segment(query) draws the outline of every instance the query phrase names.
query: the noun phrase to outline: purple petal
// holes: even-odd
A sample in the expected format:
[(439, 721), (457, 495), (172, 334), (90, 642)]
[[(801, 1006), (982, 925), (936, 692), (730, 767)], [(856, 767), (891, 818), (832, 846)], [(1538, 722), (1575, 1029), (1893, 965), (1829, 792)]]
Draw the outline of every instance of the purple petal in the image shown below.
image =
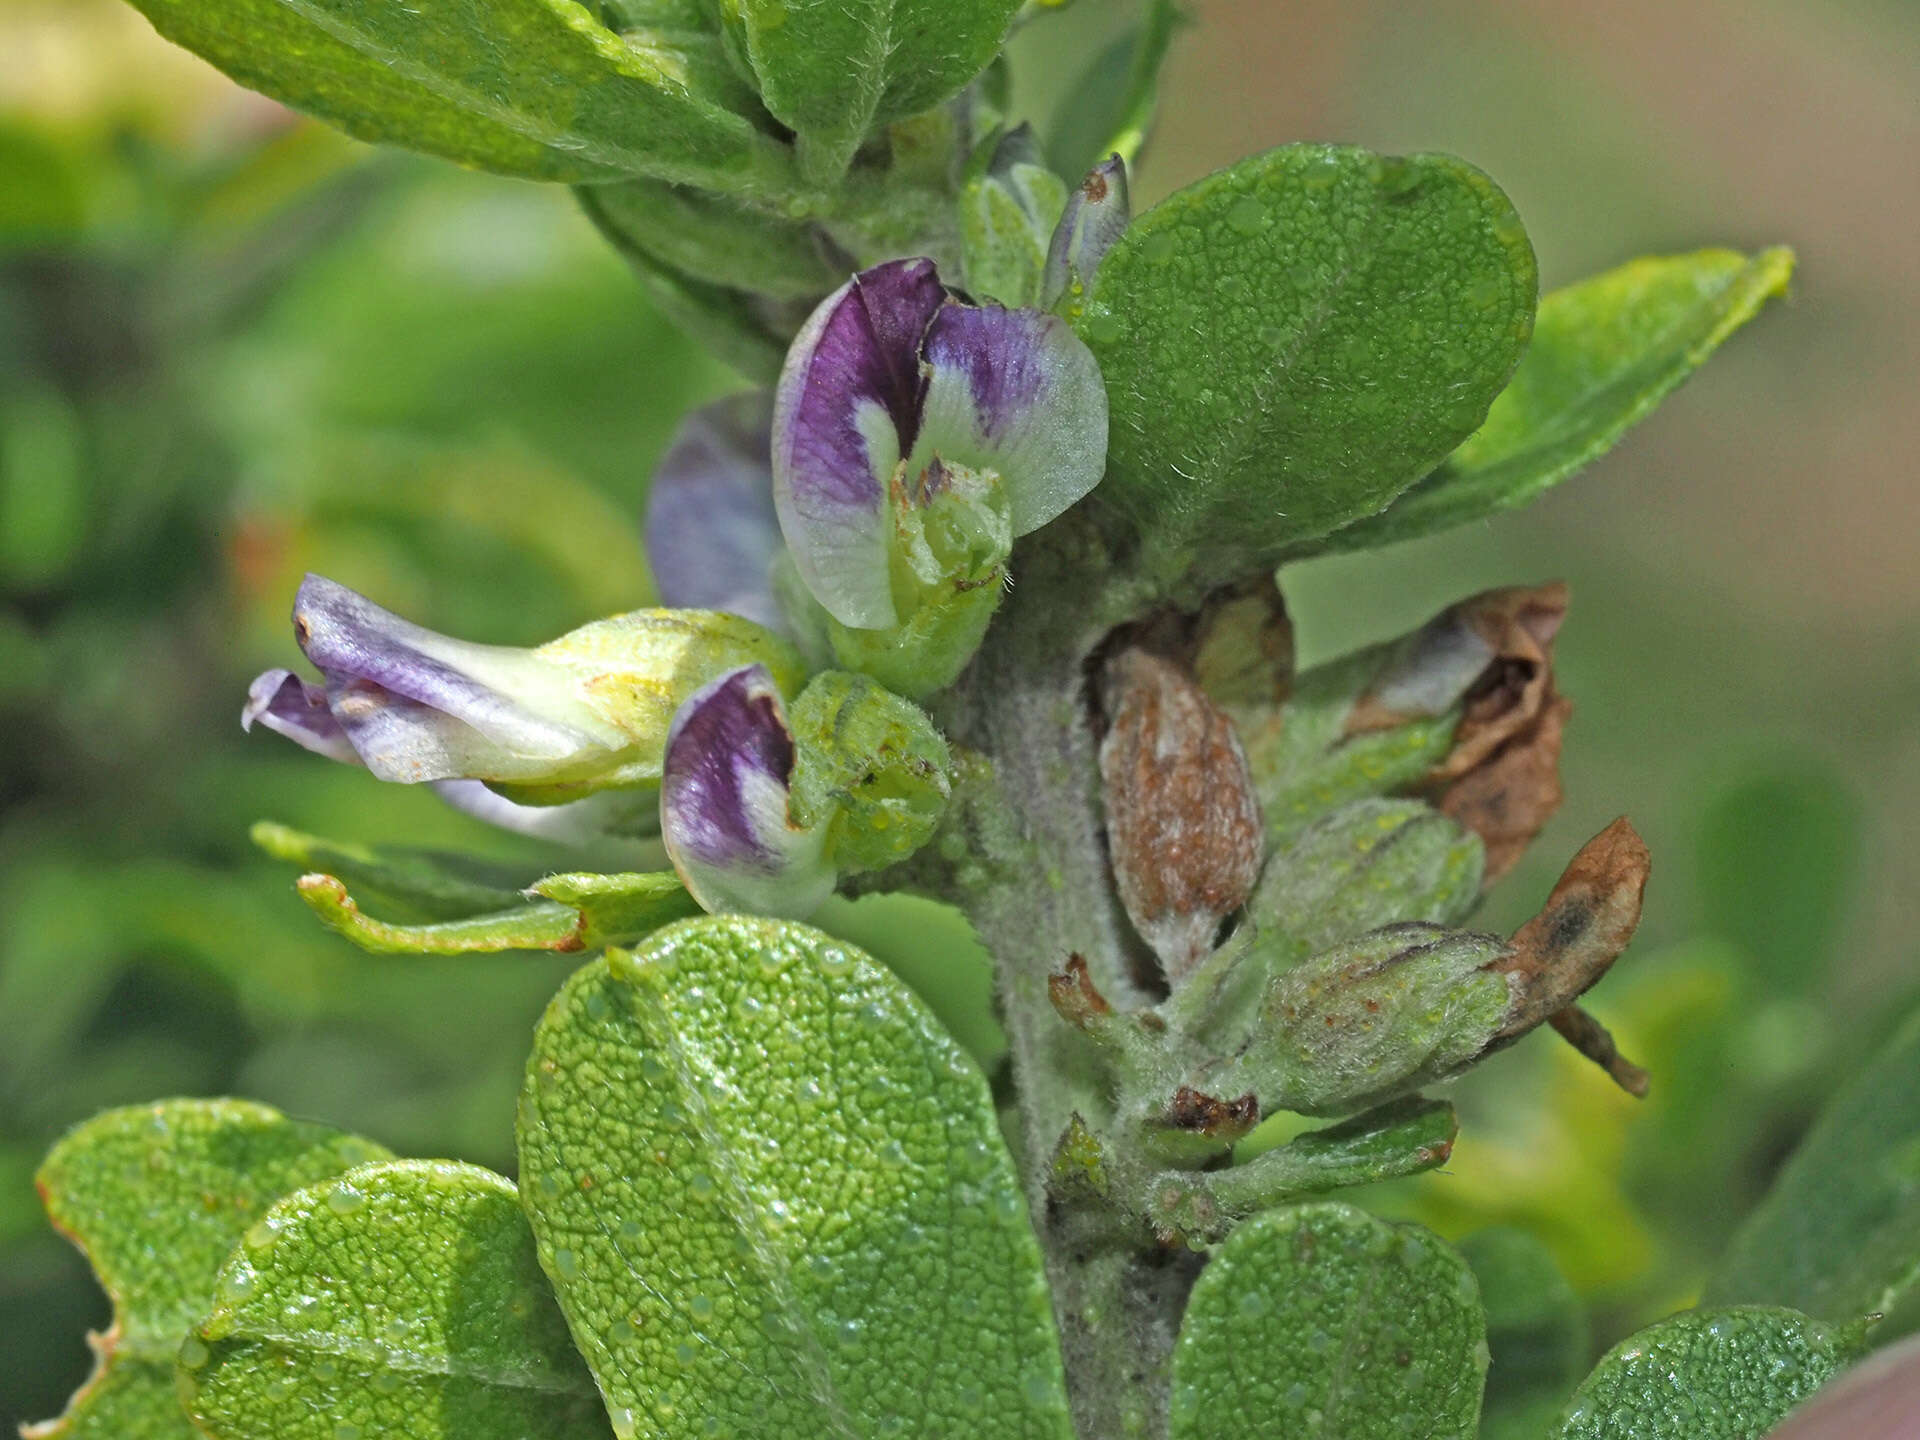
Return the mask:
[(914, 446), (926, 383), (918, 363), (922, 338), (947, 297), (929, 260), (904, 260), (885, 263), (857, 276), (816, 308), (790, 349), (776, 392), (772, 445), (774, 495), (781, 528), (803, 579), (822, 604), (846, 625), (878, 629), (895, 621), (885, 553), (887, 487), (901, 456)]
[(249, 731), (256, 722), (313, 752), (344, 763), (358, 765), (363, 763), (329, 708), (324, 688), (309, 685), (285, 668), (264, 672), (252, 682), (241, 718), (242, 730)]
[(768, 570), (782, 543), (773, 499), (771, 469), (772, 396), (759, 392), (729, 397), (699, 409), (685, 420), (655, 475), (646, 511), (646, 546), (662, 601), (674, 607), (716, 610), (739, 615), (780, 631), (786, 625), (772, 592)]
[(930, 370), (920, 443), (909, 462), (909, 472), (923, 469), (935, 454), (947, 461), (999, 472), (1005, 486), (1016, 536), (1037, 529), (1088, 493), (1105, 472), (1108, 420), (1106, 391), (1095, 358), (1063, 319), (1035, 310), (955, 305), (940, 310), (929, 329), (924, 351)]
[(1090, 289), (1101, 261), (1127, 228), (1131, 217), (1128, 183), (1125, 163), (1117, 153), (1093, 168), (1071, 195), (1053, 235), (1043, 273), (1041, 305), (1051, 309), (1077, 279), (1082, 287)]
[(804, 918), (832, 892), (835, 876), (823, 856), (823, 833), (794, 828), (788, 813), (789, 785), (795, 759), (794, 744), (775, 683), (765, 667), (748, 666), (723, 676), (692, 695), (678, 712), (667, 741), (660, 796), (661, 831), (669, 856), (689, 891), (709, 912), (744, 911)]
[(558, 764), (592, 752), (621, 748), (623, 737), (579, 702), (567, 672), (527, 651), (458, 641), (403, 620), (335, 582), (309, 574), (295, 599), (295, 634), (308, 658), (324, 673), (330, 710), (359, 757), (379, 778), (406, 783), (466, 777), (503, 781), (549, 778)]

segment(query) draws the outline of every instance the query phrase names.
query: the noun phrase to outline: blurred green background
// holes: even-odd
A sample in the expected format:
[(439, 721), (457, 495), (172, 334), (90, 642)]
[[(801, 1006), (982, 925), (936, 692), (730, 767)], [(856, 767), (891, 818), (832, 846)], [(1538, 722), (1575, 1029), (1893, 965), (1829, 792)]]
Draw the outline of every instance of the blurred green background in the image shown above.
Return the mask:
[[(50, 1139), (98, 1107), (180, 1093), (238, 1092), (361, 1130), (398, 1149), (510, 1165), (512, 1102), (530, 1023), (571, 962), (551, 957), (372, 960), (320, 930), (245, 832), (261, 816), (334, 836), (513, 853), (519, 842), (235, 723), (248, 678), (294, 657), (285, 615), (300, 572), (320, 569), (433, 627), (519, 644), (651, 598), (634, 522), (652, 464), (684, 410), (737, 384), (661, 321), (564, 194), (358, 147), (232, 87), (113, 0), (0, 0), (0, 1424), (53, 1414), (86, 1368), (82, 1331), (106, 1314), (83, 1264), (41, 1221), (31, 1175)], [(1920, 253), (1920, 12), (1895, 0), (1454, 0), (1210, 0), (1171, 61), (1162, 128), (1136, 184), (1142, 202), (1258, 148), (1300, 137), (1462, 153), (1501, 180), (1531, 226), (1549, 287), (1641, 252), (1790, 241), (1803, 255), (1798, 290), (1599, 467), (1525, 514), (1395, 551), (1305, 565), (1285, 577), (1309, 659), (1409, 628), (1452, 599), (1490, 585), (1565, 576), (1577, 597), (1558, 655), (1577, 713), (1565, 766), (1568, 803), (1483, 918), (1505, 930), (1536, 907), (1567, 855), (1616, 813), (1631, 813), (1657, 855), (1643, 935), (1594, 1005), (1656, 1077), (1653, 1099), (1635, 1105), (1545, 1036), (1502, 1054), (1457, 1089), (1467, 1129), (1447, 1171), (1373, 1197), (1455, 1235), (1498, 1220), (1535, 1228), (1596, 1307), (1600, 1340), (1682, 1302), (1839, 1074), (1899, 1018), (1915, 988), (1920, 789)], [(980, 962), (951, 918), (886, 903), (840, 909), (835, 925), (895, 956), (952, 1002), (981, 993)], [(1037, 121), (1132, 12), (1118, 0), (1083, 0), (1020, 38), (1020, 104)]]

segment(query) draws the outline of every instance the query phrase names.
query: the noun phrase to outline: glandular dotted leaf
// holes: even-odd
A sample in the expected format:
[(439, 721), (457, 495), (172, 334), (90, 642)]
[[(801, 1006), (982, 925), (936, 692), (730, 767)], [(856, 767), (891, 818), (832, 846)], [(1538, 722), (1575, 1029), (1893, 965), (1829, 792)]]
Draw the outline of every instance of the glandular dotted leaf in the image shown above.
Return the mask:
[(1293, 145), (1247, 160), (1183, 189), (1139, 218), (1106, 258), (1077, 326), (1102, 365), (1111, 406), (1110, 469), (1099, 493), (1140, 525), (1155, 569), (1220, 580), (1254, 572), (1288, 549), (1381, 509), (1479, 426), (1519, 360), (1532, 326), (1538, 278), (1530, 243), (1506, 196), (1474, 167), (1447, 156), (1386, 157), (1351, 147)]
[(633, 953), (614, 951), (575, 974), (539, 1025), (518, 1121), (524, 1195), (545, 1267), (622, 1437), (762, 1436), (1068, 1437), (1060, 1359), (1038, 1249), (983, 1079), (973, 1063), (898, 979), (859, 952), (803, 925), (718, 916), (668, 927)]
[(282, 1194), (388, 1154), (374, 1143), (327, 1127), (291, 1120), (267, 1106), (229, 1100), (173, 1100), (105, 1112), (79, 1126), (56, 1145), (37, 1176), (51, 1222), (85, 1252), (114, 1305), (114, 1324), (96, 1341), (97, 1369), (61, 1417), (33, 1430), (51, 1440), (191, 1440), (196, 1434), (175, 1396), (175, 1354), (210, 1302), (219, 1266), (250, 1226)]
[(1484, 1319), (1475, 1282), (1463, 1259), (1432, 1234), (1416, 1226), (1390, 1224), (1349, 1206), (1325, 1202), (1269, 1212), (1241, 1225), (1211, 1259), (1195, 1287), (1173, 1356), (1172, 1440), (1264, 1440), (1276, 1436), (1337, 1440), (1467, 1440), (1475, 1433), (1487, 1360)]
[(286, 1197), (248, 1230), (220, 1273), (211, 1309), (180, 1350), (181, 1395), (201, 1431), (222, 1440), (595, 1440), (608, 1434), (606, 1416), (535, 1259), (534, 1242), (510, 1181), (472, 1165), (410, 1160), (368, 1165)]
[(1716, 1311), (1690, 1311), (1655, 1324), (1613, 1347), (1582, 1384), (1546, 1440), (1756, 1440), (1842, 1367), (1858, 1344), (1858, 1332), (1831, 1328), (1794, 1311), (1769, 1307), (1735, 1307)]

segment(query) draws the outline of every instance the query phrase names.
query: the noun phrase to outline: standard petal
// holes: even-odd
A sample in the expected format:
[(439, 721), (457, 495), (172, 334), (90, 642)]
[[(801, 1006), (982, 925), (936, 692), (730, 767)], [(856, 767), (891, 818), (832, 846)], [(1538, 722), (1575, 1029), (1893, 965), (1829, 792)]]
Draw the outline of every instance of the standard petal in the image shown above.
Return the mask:
[(831, 893), (836, 877), (824, 858), (824, 831), (794, 828), (789, 817), (790, 784), (795, 760), (794, 743), (773, 678), (763, 667), (749, 666), (732, 672), (702, 688), (681, 707), (668, 739), (660, 797), (662, 839), (682, 881), (704, 908), (716, 913), (737, 911), (805, 918)]
[(1050, 310), (1075, 281), (1089, 289), (1102, 259), (1126, 229), (1132, 216), (1125, 163), (1117, 153), (1093, 168), (1068, 198), (1066, 207), (1052, 237), (1043, 275), (1041, 305)]
[(331, 713), (324, 688), (310, 685), (283, 668), (264, 672), (252, 682), (241, 719), (242, 729), (249, 732), (256, 722), (315, 753), (345, 763), (357, 765), (362, 763), (340, 724)]
[(599, 719), (580, 699), (569, 672), (524, 650), (458, 641), (403, 620), (335, 582), (309, 574), (295, 599), (295, 635), (309, 659), (324, 673), (330, 711), (363, 762), (381, 779), (408, 783), (462, 777), (506, 781), (540, 780), (583, 758), (621, 748), (626, 740), (616, 728)]
[(648, 498), (645, 525), (647, 550), (658, 592), (668, 606), (715, 610), (740, 615), (777, 630), (785, 628), (781, 610), (772, 593), (768, 570), (782, 543), (773, 497), (771, 469), (772, 396), (766, 392), (732, 396), (699, 409), (684, 421), (655, 474)]
[(1107, 396), (1096, 360), (1064, 320), (1041, 311), (953, 305), (942, 308), (930, 325), (924, 349), (930, 373), (920, 437), (908, 469), (922, 468), (934, 457), (999, 473), (1006, 488), (1015, 535), (1038, 529), (1088, 493), (1099, 481), (1105, 468), (1108, 422)]
[(877, 266), (857, 276), (817, 307), (792, 345), (776, 393), (771, 451), (775, 504), (782, 531), (806, 585), (829, 611), (847, 625), (876, 629), (895, 622), (885, 550), (887, 486), (902, 454), (915, 444), (925, 383), (918, 360), (922, 338), (947, 299), (931, 260), (902, 260)]

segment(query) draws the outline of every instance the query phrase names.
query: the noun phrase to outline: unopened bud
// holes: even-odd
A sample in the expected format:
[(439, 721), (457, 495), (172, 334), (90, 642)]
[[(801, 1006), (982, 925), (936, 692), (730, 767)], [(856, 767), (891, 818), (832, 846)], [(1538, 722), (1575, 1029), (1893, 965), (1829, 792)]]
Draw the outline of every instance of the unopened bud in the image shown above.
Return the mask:
[(1127, 171), (1122, 157), (1116, 153), (1093, 168), (1067, 198), (1047, 251), (1040, 302), (1045, 308), (1072, 312), (1090, 288), (1101, 262), (1130, 224), (1131, 213)]
[(976, 161), (974, 174), (965, 182), (959, 207), (963, 269), (967, 289), (974, 297), (1016, 307), (1034, 305), (1039, 298), (1049, 243), (1068, 200), (1068, 186), (1045, 165), (1029, 126), (1023, 124), (983, 144), (984, 163)]

